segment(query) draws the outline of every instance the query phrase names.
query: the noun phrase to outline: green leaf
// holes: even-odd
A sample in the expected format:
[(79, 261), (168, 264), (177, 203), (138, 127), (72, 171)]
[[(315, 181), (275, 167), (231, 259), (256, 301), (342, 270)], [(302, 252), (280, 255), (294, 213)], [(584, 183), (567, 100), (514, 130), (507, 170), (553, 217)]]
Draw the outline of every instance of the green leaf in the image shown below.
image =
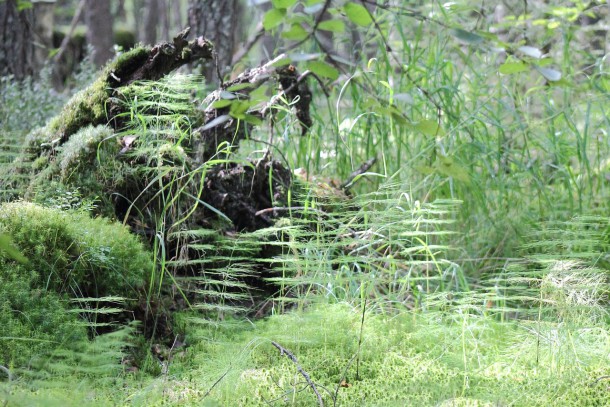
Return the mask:
[(342, 20), (330, 19), (332, 20), (327, 20), (323, 21), (318, 25), (318, 29), (322, 30), (336, 33), (340, 33), (345, 32), (345, 24)]
[(536, 70), (548, 80), (548, 81), (555, 82), (560, 80), (562, 76), (561, 72), (558, 71), (550, 68), (540, 67), (536, 67)]
[(467, 183), (471, 181), (468, 173), (466, 169), (458, 164), (451, 157), (442, 155), (437, 158), (435, 167), (438, 173), (445, 176), (455, 178), (453, 179)]
[(529, 65), (525, 63), (521, 62), (506, 62), (500, 66), (498, 70), (500, 74), (507, 75), (518, 73), (529, 70)]
[(29, 262), (27, 258), (23, 256), (23, 255), (19, 250), (15, 248), (10, 236), (6, 234), (0, 234), (0, 253), (5, 252), (7, 256), (21, 263), (26, 264)]
[(296, 2), (298, 0), (272, 0), (273, 7), (277, 9), (286, 9), (293, 6)]
[(263, 18), (263, 26), (265, 30), (269, 30), (274, 28), (280, 25), (284, 19), (286, 15), (286, 9), (278, 9), (274, 8), (266, 12)]
[(19, 0), (17, 3), (17, 8), (18, 12), (33, 8), (33, 5), (31, 1), (29, 1)]
[(324, 62), (320, 61), (310, 61), (307, 65), (307, 69), (308, 69), (315, 74), (321, 77), (328, 78), (332, 80), (336, 80), (339, 76), (339, 71), (332, 66)]
[(362, 26), (367, 26), (373, 23), (373, 21), (369, 12), (365, 7), (359, 4), (352, 2), (348, 2), (344, 7), (345, 12), (350, 21), (357, 25)]
[(245, 114), (243, 119), (248, 123), (256, 126), (260, 125), (263, 122), (261, 118), (257, 116), (250, 114)]
[(228, 106), (231, 105), (232, 101), (231, 100), (221, 99), (222, 100), (218, 100), (213, 103), (212, 102), (212, 107), (216, 109), (220, 109)]
[(286, 39), (298, 41), (305, 39), (310, 34), (299, 24), (292, 24), (291, 28), (288, 30), (281, 33), (281, 36)]
[(247, 83), (240, 83), (242, 84), (238, 84), (228, 87), (226, 90), (230, 92), (233, 92), (245, 89), (248, 89), (253, 87), (253, 84)]
[(231, 105), (230, 112), (231, 115), (235, 117), (240, 116), (246, 112), (249, 108), (251, 103), (239, 101), (233, 101)]
[(282, 58), (276, 61), (271, 65), (274, 67), (280, 67), (288, 65), (292, 63), (291, 59), (287, 57), (286, 58)]
[(435, 173), (435, 168), (430, 166), (423, 165), (420, 165), (415, 167), (415, 169), (419, 172), (425, 175), (430, 175), (434, 173)]
[(415, 124), (414, 128), (425, 135), (434, 137), (437, 136), (444, 136), (445, 133), (436, 121), (432, 120), (425, 119)]
[(451, 30), (451, 34), (459, 40), (468, 44), (474, 45), (478, 45), (484, 42), (485, 40), (483, 37), (475, 33), (471, 32), (465, 30), (460, 28), (456, 28)]

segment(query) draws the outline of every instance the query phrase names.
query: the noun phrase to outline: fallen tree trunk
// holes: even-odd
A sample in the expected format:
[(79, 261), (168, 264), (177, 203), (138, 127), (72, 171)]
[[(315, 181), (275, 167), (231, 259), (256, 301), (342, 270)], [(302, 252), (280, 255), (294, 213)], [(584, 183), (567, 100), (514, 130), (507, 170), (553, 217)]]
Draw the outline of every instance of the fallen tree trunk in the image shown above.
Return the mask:
[[(203, 110), (192, 110), (185, 114), (192, 127), (179, 129), (187, 133), (180, 142), (171, 134), (172, 128), (162, 129), (153, 137), (130, 129), (134, 122), (133, 104), (146, 102), (145, 98), (130, 100), (140, 86), (151, 86), (149, 91), (154, 93), (154, 82), (181, 66), (197, 59), (210, 59), (213, 45), (202, 37), (187, 43), (188, 28), (175, 37), (172, 43), (164, 42), (149, 48), (137, 48), (120, 56), (103, 70), (101, 75), (92, 85), (73, 97), (58, 115), (45, 126), (29, 134), (23, 151), (8, 174), (1, 176), (14, 190), (12, 198), (21, 198), (41, 202), (56, 199), (55, 195), (77, 190), (81, 199), (98, 200), (98, 213), (124, 221), (141, 233), (150, 234), (158, 216), (167, 216), (163, 194), (167, 191), (162, 184), (177, 173), (187, 174), (205, 171), (205, 183), (179, 181), (180, 191), (205, 202), (200, 213), (189, 214), (200, 225), (210, 224), (205, 218), (222, 214), (235, 230), (252, 230), (271, 225), (272, 221), (266, 216), (256, 216), (256, 212), (277, 204), (285, 206), (286, 194), (291, 182), (291, 170), (267, 156), (262, 160), (245, 164), (229, 163), (240, 142), (267, 116), (273, 104), (280, 103), (280, 95), (290, 100), (296, 99), (295, 110), (305, 133), (311, 124), (309, 109), (311, 95), (304, 76), (299, 76), (294, 67), (281, 63), (287, 59), (283, 55), (259, 67), (246, 71), (207, 96), (203, 101), (191, 104), (204, 106)], [(250, 93), (271, 79), (281, 84), (281, 90), (264, 105), (255, 107), (249, 98)], [(231, 154), (225, 156), (223, 165), (208, 165), (209, 161), (228, 145)], [(175, 222), (189, 212), (187, 206), (173, 209), (174, 217), (164, 221)], [(157, 118), (173, 112), (156, 112), (151, 108), (137, 113)], [(168, 168), (165, 175), (152, 174), (161, 167)]]

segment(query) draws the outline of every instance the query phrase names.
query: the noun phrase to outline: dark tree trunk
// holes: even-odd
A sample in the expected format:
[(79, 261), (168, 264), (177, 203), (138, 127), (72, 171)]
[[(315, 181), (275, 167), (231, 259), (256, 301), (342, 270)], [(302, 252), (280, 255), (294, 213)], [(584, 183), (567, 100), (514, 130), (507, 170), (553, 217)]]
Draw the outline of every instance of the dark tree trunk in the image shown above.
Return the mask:
[(87, 27), (87, 42), (94, 48), (93, 61), (97, 66), (101, 66), (114, 56), (113, 47), (113, 22), (111, 13), (110, 0), (87, 0), (85, 12), (85, 16)]
[(147, 0), (143, 11), (144, 13), (143, 32), (142, 41), (147, 45), (152, 45), (156, 43), (157, 39), (157, 28), (160, 22), (159, 15), (160, 7), (159, 0)]
[[(223, 76), (230, 72), (232, 56), (236, 50), (236, 44), (239, 42), (241, 34), (240, 23), (242, 11), (239, 0), (189, 0), (188, 18), (192, 31), (202, 35), (213, 42), (217, 57), (217, 62), (220, 73)], [(215, 64), (211, 63), (206, 65), (203, 72), (208, 82), (218, 82), (219, 78), (217, 77)]]
[(18, 12), (17, 0), (0, 1), (0, 75), (13, 75), (20, 80), (32, 75), (36, 75), (42, 67), (47, 59), (52, 40), (53, 12), (53, 3), (38, 3), (33, 7)]

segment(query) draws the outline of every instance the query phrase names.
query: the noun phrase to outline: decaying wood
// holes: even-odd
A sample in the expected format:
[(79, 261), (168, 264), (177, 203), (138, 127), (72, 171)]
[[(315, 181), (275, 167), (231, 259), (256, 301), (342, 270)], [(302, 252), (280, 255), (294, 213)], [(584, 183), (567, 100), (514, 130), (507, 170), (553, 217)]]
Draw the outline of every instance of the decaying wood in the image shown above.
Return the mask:
[(110, 73), (109, 83), (115, 88), (121, 86), (125, 86), (135, 81), (142, 80), (156, 80), (160, 79), (176, 69), (184, 65), (200, 59), (212, 59), (213, 44), (201, 36), (190, 42), (186, 40), (191, 28), (186, 28), (175, 37), (172, 43), (166, 42), (162, 42), (154, 46), (147, 57), (141, 61), (134, 61), (136, 64), (129, 64), (130, 69), (125, 71), (114, 71)]
[[(306, 134), (312, 123), (309, 113), (309, 109), (312, 96), (311, 92), (304, 78), (299, 76), (294, 66), (282, 64), (287, 58), (286, 54), (282, 54), (261, 66), (246, 71), (233, 80), (224, 84), (218, 89), (207, 96), (202, 105), (207, 106), (204, 111), (204, 125), (196, 130), (200, 139), (197, 148), (196, 158), (198, 162), (205, 162), (216, 152), (219, 145), (226, 143), (237, 145), (244, 139), (251, 129), (251, 125), (236, 120), (230, 116), (230, 107), (214, 108), (214, 102), (221, 100), (228, 90), (234, 88), (239, 88), (239, 94), (241, 98), (247, 98), (250, 93), (274, 77), (280, 84), (282, 88), (280, 95), (284, 96), (290, 102), (295, 101), (294, 106), (297, 115), (302, 127), (302, 135)], [(270, 103), (257, 111), (250, 112), (251, 115), (262, 118), (266, 117), (272, 105), (279, 103), (280, 97), (271, 97)]]

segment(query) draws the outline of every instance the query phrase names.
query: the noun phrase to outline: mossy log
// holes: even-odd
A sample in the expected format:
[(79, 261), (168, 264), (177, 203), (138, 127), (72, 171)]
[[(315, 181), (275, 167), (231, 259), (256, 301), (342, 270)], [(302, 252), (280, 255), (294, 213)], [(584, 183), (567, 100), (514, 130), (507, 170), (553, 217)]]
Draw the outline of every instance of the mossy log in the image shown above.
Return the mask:
[[(205, 182), (180, 183), (179, 190), (206, 201), (199, 212), (191, 215), (197, 226), (213, 224), (214, 214), (223, 213), (234, 230), (254, 230), (272, 224), (272, 219), (259, 212), (275, 205), (286, 205), (288, 189), (291, 183), (291, 170), (269, 157), (249, 163), (232, 164), (230, 158), (222, 165), (206, 165), (224, 145), (230, 145), (233, 152), (254, 126), (261, 123), (274, 104), (281, 103), (282, 97), (298, 100), (294, 106), (304, 134), (311, 125), (309, 110), (311, 94), (303, 75), (299, 75), (294, 67), (287, 65), (284, 55), (256, 68), (248, 70), (210, 94), (196, 105), (207, 106), (202, 110), (193, 109), (195, 117), (190, 117), (185, 141), (177, 141), (168, 134), (147, 143), (144, 136), (124, 136), (129, 116), (125, 99), (134, 86), (158, 80), (177, 68), (194, 60), (212, 58), (213, 45), (202, 37), (187, 42), (188, 28), (175, 36), (172, 43), (164, 42), (151, 47), (138, 47), (119, 56), (105, 68), (94, 83), (73, 97), (58, 115), (45, 126), (30, 133), (21, 153), (7, 174), (0, 177), (13, 193), (8, 199), (20, 198), (45, 203), (56, 195), (77, 190), (81, 198), (88, 200), (98, 199), (98, 213), (124, 221), (143, 233), (152, 233), (157, 217), (168, 212), (162, 196), (166, 190), (162, 183), (168, 182), (179, 173), (191, 173), (205, 167)], [(261, 107), (248, 102), (250, 93), (269, 80), (275, 80), (282, 90)], [(172, 208), (175, 218), (166, 220), (173, 223), (191, 210), (184, 208)], [(170, 168), (162, 175), (150, 173), (150, 168)], [(227, 94), (238, 94), (235, 101), (227, 100)]]

